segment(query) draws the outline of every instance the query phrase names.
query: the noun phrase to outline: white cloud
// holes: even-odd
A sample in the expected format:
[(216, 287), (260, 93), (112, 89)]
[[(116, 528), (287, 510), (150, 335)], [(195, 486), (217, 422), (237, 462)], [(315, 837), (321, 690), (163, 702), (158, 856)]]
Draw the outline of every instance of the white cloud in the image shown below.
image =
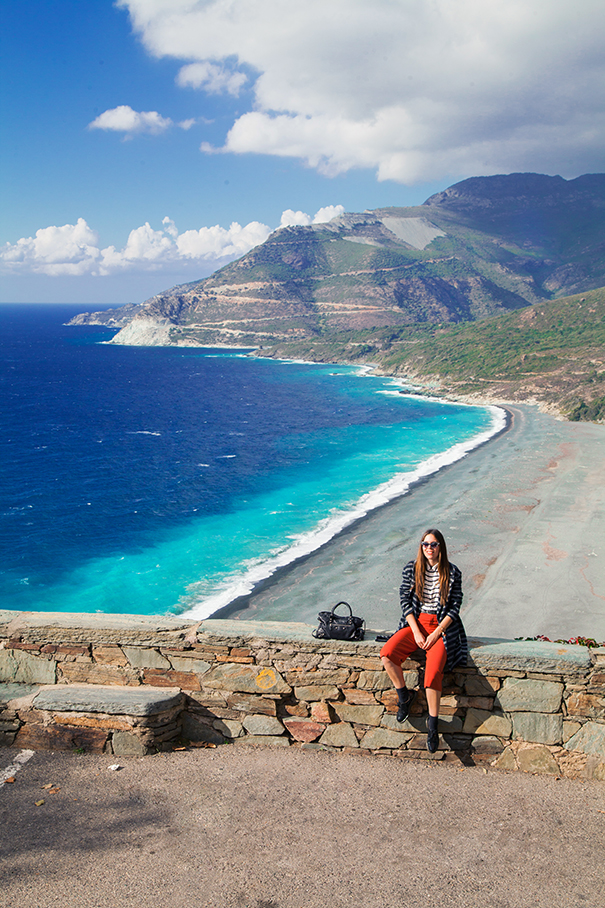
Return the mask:
[(44, 273), (50, 275), (81, 275), (89, 272), (95, 267), (100, 256), (98, 245), (98, 236), (88, 225), (84, 219), (79, 218), (75, 225), (51, 226), (37, 230), (35, 237), (21, 238), (13, 245), (7, 243), (0, 251), (0, 262), (4, 263), (6, 271), (20, 271)]
[[(187, 230), (181, 233), (172, 219), (166, 216), (159, 231), (147, 223), (131, 231), (124, 248), (118, 249), (112, 245), (100, 249), (98, 234), (80, 217), (75, 225), (51, 226), (37, 230), (35, 237), (20, 238), (15, 244), (6, 243), (0, 250), (0, 271), (9, 274), (81, 275), (103, 276), (126, 271), (174, 270), (174, 266), (193, 265), (197, 262), (213, 264), (217, 267), (243, 255), (266, 240), (272, 229), (256, 220), (242, 226), (234, 221), (227, 230), (219, 225)], [(284, 211), (280, 225), (322, 223), (342, 213), (345, 209), (340, 205), (323, 207), (312, 217), (303, 212)]]
[(336, 206), (332, 205), (319, 209), (313, 218), (302, 210), (294, 211), (291, 209), (284, 210), (281, 217), (280, 227), (293, 226), (307, 226), (313, 224), (318, 224), (327, 222), (344, 213), (344, 208), (341, 204)]
[(605, 12), (603, 0), (584, 0), (574, 6), (566, 0), (371, 0), (171, 0), (118, 0), (118, 5), (129, 10), (134, 27), (150, 54), (184, 61), (177, 84), (215, 93), (221, 91), (236, 95), (246, 81), (253, 93), (253, 107), (236, 116), (220, 151), (235, 153), (261, 153), (297, 158), (331, 176), (355, 168), (375, 168), (379, 178), (409, 182), (441, 179), (450, 175), (534, 170), (571, 176), (602, 169), (602, 150), (605, 137), (605, 57), (602, 52)]
[(198, 89), (203, 89), (209, 93), (218, 94), (225, 92), (234, 96), (239, 94), (240, 89), (247, 80), (245, 73), (231, 71), (225, 68), (206, 61), (207, 62), (190, 64), (181, 68), (177, 77), (177, 84), (183, 87), (190, 87)]
[(155, 135), (162, 133), (174, 125), (170, 118), (165, 118), (155, 111), (147, 111), (137, 112), (127, 105), (121, 105), (113, 109), (106, 110), (88, 125), (88, 129), (98, 129), (125, 133), (128, 136), (143, 133)]
[(180, 256), (191, 259), (200, 258), (205, 259), (220, 258), (225, 256), (238, 257), (266, 240), (271, 231), (266, 225), (254, 221), (243, 227), (234, 221), (228, 230), (218, 226), (200, 228), (199, 230), (189, 230), (178, 236), (176, 243)]

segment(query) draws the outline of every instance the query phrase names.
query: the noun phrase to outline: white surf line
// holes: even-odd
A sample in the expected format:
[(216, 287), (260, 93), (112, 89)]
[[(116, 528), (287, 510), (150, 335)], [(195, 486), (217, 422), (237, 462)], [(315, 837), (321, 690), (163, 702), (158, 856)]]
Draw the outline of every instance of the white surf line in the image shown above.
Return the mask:
[(29, 750), (22, 750), (15, 758), (13, 763), (8, 766), (4, 769), (0, 771), (0, 788), (3, 787), (7, 780), (12, 777), (33, 757), (35, 751)]

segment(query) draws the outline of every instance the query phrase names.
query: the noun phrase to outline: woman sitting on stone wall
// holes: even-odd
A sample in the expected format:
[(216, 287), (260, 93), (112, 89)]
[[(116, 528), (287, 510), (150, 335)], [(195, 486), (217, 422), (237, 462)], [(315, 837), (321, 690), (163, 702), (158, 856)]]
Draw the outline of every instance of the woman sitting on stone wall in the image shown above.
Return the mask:
[(399, 629), (383, 647), (380, 654), (384, 666), (397, 691), (399, 706), (396, 721), (405, 722), (417, 693), (406, 688), (401, 664), (418, 648), (426, 651), (425, 686), (429, 714), (427, 722), (427, 749), (433, 754), (439, 746), (438, 719), (444, 669), (450, 670), (461, 663), (466, 664), (468, 652), (466, 634), (459, 614), (463, 596), (460, 569), (448, 560), (445, 540), (440, 530), (428, 529), (422, 535), (416, 559), (407, 563), (403, 570), (400, 597), (402, 613)]

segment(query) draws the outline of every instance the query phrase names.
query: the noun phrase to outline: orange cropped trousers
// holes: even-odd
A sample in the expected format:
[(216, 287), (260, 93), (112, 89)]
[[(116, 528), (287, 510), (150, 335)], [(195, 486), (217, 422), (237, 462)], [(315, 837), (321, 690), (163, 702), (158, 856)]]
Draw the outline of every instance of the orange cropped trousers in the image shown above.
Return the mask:
[[(443, 683), (443, 673), (447, 659), (447, 655), (443, 638), (439, 638), (426, 653), (426, 662), (424, 682), (424, 687), (441, 691)], [(381, 650), (380, 657), (385, 656), (393, 662), (400, 665), (418, 648), (411, 628), (406, 626), (394, 634), (385, 644)], [(418, 618), (418, 623), (427, 636), (438, 627), (438, 620), (436, 615), (421, 612)]]

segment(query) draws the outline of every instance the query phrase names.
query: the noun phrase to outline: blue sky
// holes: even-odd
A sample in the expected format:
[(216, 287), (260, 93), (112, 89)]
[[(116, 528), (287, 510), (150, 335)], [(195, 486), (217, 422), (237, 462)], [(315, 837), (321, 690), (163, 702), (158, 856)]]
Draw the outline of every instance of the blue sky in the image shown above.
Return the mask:
[(1, 11), (2, 194), (0, 209), (0, 301), (135, 303), (174, 284), (202, 277), (251, 248), (281, 224), (324, 221), (338, 212), (419, 204), (434, 192), (468, 176), (529, 170), (571, 177), (603, 170), (605, 5), (599, 0), (539, 0), (201, 0), (4, 0)]

